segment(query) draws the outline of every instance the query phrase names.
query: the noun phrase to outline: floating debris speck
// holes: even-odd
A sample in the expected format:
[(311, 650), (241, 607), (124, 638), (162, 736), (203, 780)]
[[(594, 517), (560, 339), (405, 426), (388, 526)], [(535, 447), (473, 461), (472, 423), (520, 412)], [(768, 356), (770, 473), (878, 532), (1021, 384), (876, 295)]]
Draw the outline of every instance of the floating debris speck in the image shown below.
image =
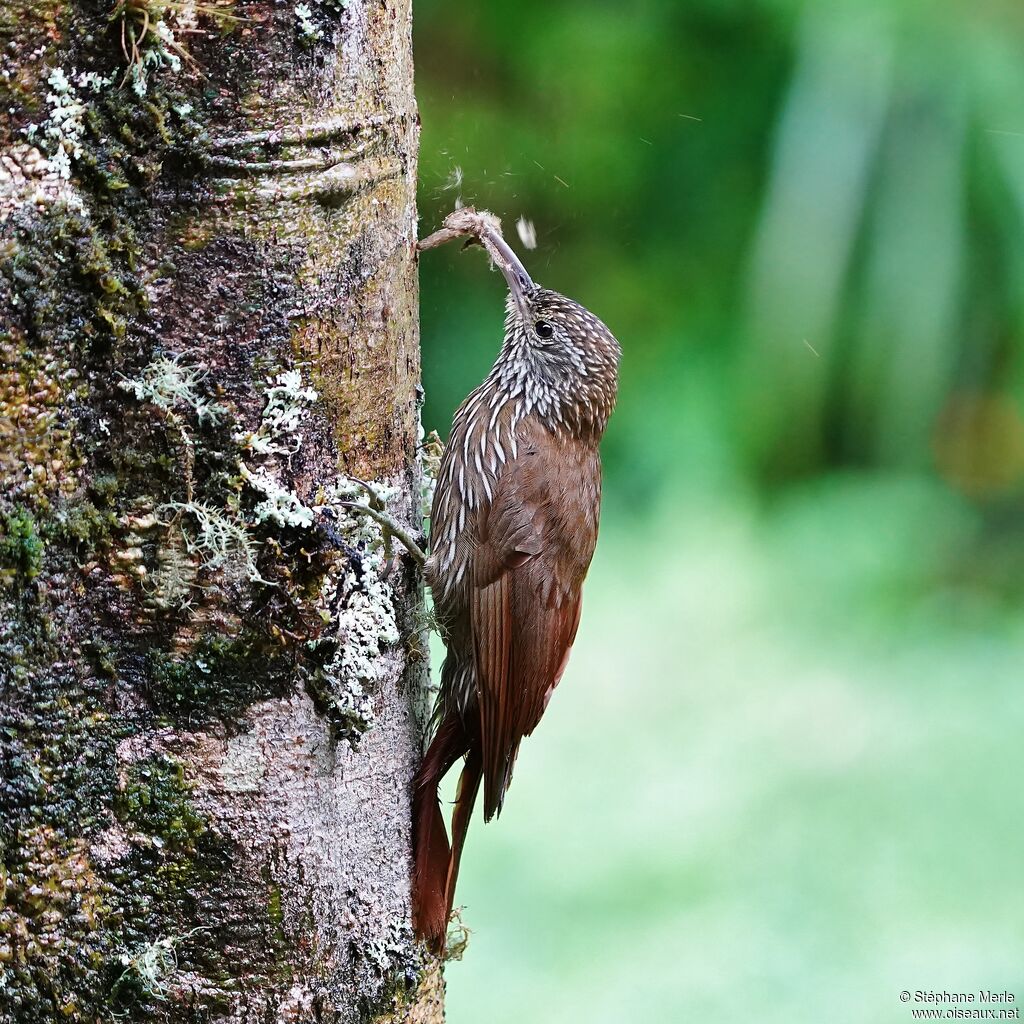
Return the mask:
[(523, 217), (519, 217), (516, 226), (518, 235), (522, 243), (527, 249), (534, 250), (537, 244), (536, 237), (536, 230), (533, 222)]

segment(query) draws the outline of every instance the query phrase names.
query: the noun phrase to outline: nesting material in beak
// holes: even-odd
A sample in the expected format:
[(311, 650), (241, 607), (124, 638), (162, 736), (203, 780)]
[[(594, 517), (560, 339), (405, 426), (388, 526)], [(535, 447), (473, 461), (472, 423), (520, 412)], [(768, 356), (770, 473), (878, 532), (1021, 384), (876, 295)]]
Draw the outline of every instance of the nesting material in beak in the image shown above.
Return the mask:
[(504, 275), (511, 293), (524, 319), (528, 317), (528, 296), (535, 290), (536, 286), (521, 261), (503, 237), (499, 218), (487, 211), (478, 211), (471, 207), (464, 207), (454, 211), (446, 217), (443, 227), (418, 243), (419, 251), (433, 248), (460, 237), (467, 236), (474, 239), (486, 249), (493, 263)]

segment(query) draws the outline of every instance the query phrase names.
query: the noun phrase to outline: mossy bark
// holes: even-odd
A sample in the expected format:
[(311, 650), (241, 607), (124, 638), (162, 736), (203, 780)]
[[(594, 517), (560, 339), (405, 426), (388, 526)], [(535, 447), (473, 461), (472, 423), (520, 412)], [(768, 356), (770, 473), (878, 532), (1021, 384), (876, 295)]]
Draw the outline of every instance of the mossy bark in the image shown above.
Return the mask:
[(434, 1021), (442, 1019), (443, 982), (412, 941), (409, 924), (409, 781), (418, 757), (425, 672), (419, 573), (403, 562), (381, 581), (377, 538), (344, 519), (339, 477), (388, 483), (391, 513), (420, 529), (415, 176), (418, 125), (413, 98), (409, 0), (323, 0), (205, 4), (93, 0), (9, 0), (0, 12), (0, 110), (0, 555), (0, 1021)]

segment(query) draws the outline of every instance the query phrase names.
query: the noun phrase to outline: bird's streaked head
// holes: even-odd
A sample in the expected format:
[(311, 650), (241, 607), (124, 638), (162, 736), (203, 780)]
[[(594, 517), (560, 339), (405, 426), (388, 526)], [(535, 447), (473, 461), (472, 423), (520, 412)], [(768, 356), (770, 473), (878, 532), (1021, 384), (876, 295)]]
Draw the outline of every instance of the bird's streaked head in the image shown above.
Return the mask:
[(613, 407), (617, 389), (620, 345), (605, 324), (582, 305), (557, 292), (541, 287), (534, 282), (517, 256), (502, 238), (495, 262), (508, 282), (509, 294), (506, 306), (505, 341), (497, 369), (507, 380), (518, 379), (538, 410), (563, 423), (576, 426), (581, 430), (595, 428), (602, 432)]

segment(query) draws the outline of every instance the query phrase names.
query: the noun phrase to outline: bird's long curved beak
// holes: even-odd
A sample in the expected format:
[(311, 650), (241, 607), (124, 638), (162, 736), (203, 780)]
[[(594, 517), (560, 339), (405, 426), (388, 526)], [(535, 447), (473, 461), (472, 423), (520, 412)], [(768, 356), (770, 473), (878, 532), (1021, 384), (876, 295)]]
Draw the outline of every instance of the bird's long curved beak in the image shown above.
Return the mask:
[(494, 231), (486, 229), (481, 232), (480, 240), (488, 251), (493, 261), (505, 278), (510, 292), (524, 319), (528, 317), (528, 296), (537, 288), (520, 259), (500, 234)]
[(429, 249), (460, 236), (469, 235), (475, 237), (487, 251), (493, 263), (501, 271), (507, 282), (511, 294), (523, 318), (527, 320), (529, 313), (528, 298), (537, 288), (522, 262), (502, 236), (499, 221), (492, 214), (469, 207), (462, 207), (452, 212), (445, 220), (443, 227), (418, 243), (419, 250)]

